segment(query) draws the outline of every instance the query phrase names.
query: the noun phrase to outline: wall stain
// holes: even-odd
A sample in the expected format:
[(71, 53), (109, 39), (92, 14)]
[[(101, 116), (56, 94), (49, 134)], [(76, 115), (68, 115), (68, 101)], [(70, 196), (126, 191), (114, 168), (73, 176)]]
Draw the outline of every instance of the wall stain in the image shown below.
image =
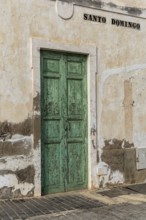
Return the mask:
[(19, 183), (30, 183), (34, 184), (34, 182), (35, 170), (33, 165), (29, 165), (29, 166), (23, 169), (14, 171), (10, 170), (0, 170), (0, 176), (9, 175), (9, 174), (16, 175), (17, 178)]
[[(22, 195), (20, 189), (18, 189), (14, 191), (12, 197), (12, 198), (21, 198), (30, 197), (34, 196), (34, 189), (30, 190), (27, 194), (26, 196)], [(17, 201), (16, 199), (15, 203)], [(25, 201), (24, 199), (23, 201)], [(21, 199), (19, 199), (19, 200), (20, 200)]]
[(121, 140), (113, 139), (111, 140), (105, 140), (105, 147), (103, 148), (103, 152), (101, 156), (102, 161), (103, 161), (109, 165), (112, 171), (114, 171), (118, 170), (123, 173), (124, 171), (124, 149), (128, 148), (132, 148), (134, 147), (133, 143), (129, 143), (129, 142), (125, 140)]
[(31, 142), (25, 141), (27, 140), (21, 139), (23, 140), (14, 141), (16, 142), (8, 141), (0, 141), (0, 157), (12, 156), (23, 155), (29, 155), (31, 153), (32, 145), (31, 147)]
[(111, 2), (110, 2), (106, 4), (112, 8), (116, 8), (119, 7), (115, 4)]
[[(10, 170), (0, 170), (0, 176), (9, 175), (9, 174), (16, 175), (17, 179), (18, 179), (18, 183), (29, 183), (34, 184), (35, 170), (33, 165), (29, 165), (29, 166), (23, 169), (14, 171)], [(27, 193), (27, 195), (23, 196), (21, 193), (20, 189), (14, 190), (15, 189), (15, 185), (14, 187), (5, 187), (5, 186), (0, 189), (0, 199), (5, 199), (18, 198), (27, 197), (25, 196), (30, 197), (34, 195), (34, 188)]]
[(33, 125), (34, 129), (33, 134), (34, 132), (34, 145), (33, 146), (35, 150), (38, 146), (39, 147), (40, 136), (41, 132), (41, 120), (39, 115), (35, 115), (34, 118), (33, 122), (34, 124)]
[[(34, 143), (33, 148), (36, 149), (39, 145), (41, 130), (41, 119), (40, 115), (34, 114), (33, 119), (33, 129), (34, 139)], [(40, 106), (40, 95), (38, 91), (37, 94), (34, 98), (33, 101), (33, 110), (39, 112), (41, 111)]]
[[(143, 10), (139, 8), (131, 7), (125, 7), (119, 6), (111, 2), (107, 3), (104, 2), (100, 0), (59, 0), (62, 2), (73, 3), (89, 7), (96, 7), (101, 9), (102, 8), (107, 5), (108, 6), (112, 8), (116, 8), (120, 10), (125, 11), (129, 14), (131, 15), (135, 15), (138, 16), (142, 14)], [(54, 1), (56, 0), (52, 0), (50, 1)]]
[[(85, 6), (89, 6), (101, 8), (103, 7), (105, 3), (100, 0), (59, 0), (63, 2), (70, 3), (79, 4)], [(55, 1), (57, 0), (53, 0), (51, 1)]]
[(124, 149), (122, 147), (123, 141), (120, 141), (116, 139), (112, 139), (114, 140), (106, 140), (105, 143), (105, 147), (103, 148), (103, 152), (101, 156), (101, 160), (108, 164), (110, 167), (112, 171), (120, 170), (118, 171), (123, 172), (124, 166), (123, 156), (124, 154)]
[[(128, 147), (128, 143), (126, 141), (122, 140), (113, 139), (111, 140), (105, 140), (105, 147), (103, 148), (103, 152), (101, 156), (101, 160), (108, 164), (110, 167), (112, 171), (114, 171), (118, 170), (123, 173), (124, 169), (124, 159), (123, 161), (124, 155), (124, 151), (123, 147), (126, 143), (126, 147)], [(129, 143), (129, 147), (132, 147), (131, 143), (130, 145)]]
[(137, 170), (136, 165), (136, 149), (134, 148), (130, 148), (132, 149), (125, 149), (124, 154), (124, 173), (125, 183), (141, 183), (145, 181), (146, 177), (146, 169), (142, 170)]
[(99, 152), (97, 149), (97, 153), (96, 158), (98, 164), (100, 161)]
[(142, 13), (142, 9), (131, 7), (122, 7), (122, 10), (124, 10), (128, 12), (128, 14), (133, 15), (141, 15)]
[(15, 174), (15, 172), (10, 170), (0, 170), (0, 176), (2, 176), (10, 174)]
[(0, 163), (6, 163), (6, 160), (4, 159), (0, 159)]
[(133, 143), (129, 143), (129, 142), (123, 139), (124, 140), (113, 139), (109, 139), (111, 140), (106, 140), (104, 141), (105, 145), (104, 149), (110, 149), (108, 148), (113, 149), (129, 148), (134, 147), (134, 144)]
[(27, 168), (15, 171), (17, 172), (15, 173), (18, 179), (19, 183), (25, 183), (23, 182), (31, 183), (35, 184), (34, 183), (35, 170), (33, 165), (28, 166)]
[(37, 94), (33, 99), (33, 107), (34, 111), (40, 111), (40, 95), (38, 91)]
[(11, 139), (12, 135), (17, 134), (23, 135), (26, 136), (30, 136), (32, 133), (32, 120), (31, 118), (27, 118), (27, 119), (20, 123), (11, 123), (7, 121), (1, 122), (0, 123), (0, 140), (1, 138), (4, 142), (7, 139)]
[[(123, 182), (126, 183), (140, 183), (145, 181), (146, 177), (146, 170), (137, 170), (136, 165), (136, 150), (133, 143), (129, 143), (129, 142), (125, 140), (120, 140), (115, 139), (111, 140), (105, 140), (105, 147), (103, 148), (103, 152), (101, 156), (102, 161), (103, 161), (109, 165), (111, 169), (111, 174), (117, 170), (123, 173), (125, 181)], [(109, 176), (109, 181), (111, 180), (111, 176)]]
[(0, 189), (0, 199), (11, 199), (13, 196), (13, 192), (12, 194), (13, 187), (4, 187)]
[(0, 199), (8, 199), (21, 198), (30, 197), (34, 196), (34, 189), (30, 190), (27, 194), (28, 195), (23, 196), (25, 195), (22, 195), (20, 189), (18, 189), (14, 191), (14, 188), (12, 187), (4, 187), (0, 189)]

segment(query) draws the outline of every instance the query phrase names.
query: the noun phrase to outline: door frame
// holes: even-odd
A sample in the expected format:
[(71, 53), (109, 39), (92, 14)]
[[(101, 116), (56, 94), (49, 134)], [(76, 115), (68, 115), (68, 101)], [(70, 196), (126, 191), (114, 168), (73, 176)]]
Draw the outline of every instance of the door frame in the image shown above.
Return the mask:
[(41, 112), (40, 93), (41, 81), (40, 54), (40, 50), (53, 50), (57, 52), (61, 52), (72, 53), (87, 55), (87, 89), (88, 123), (88, 163), (88, 189), (92, 189), (92, 181), (94, 174), (94, 169), (97, 162), (97, 156), (96, 152), (97, 142), (97, 88), (97, 50), (96, 46), (92, 45), (74, 45), (70, 44), (53, 42), (48, 40), (32, 38), (31, 43), (31, 54), (32, 60), (31, 67), (32, 71), (33, 89), (33, 142), (34, 156), (33, 160), (34, 160), (35, 171), (34, 186), (35, 184), (34, 193), (35, 196), (41, 196)]

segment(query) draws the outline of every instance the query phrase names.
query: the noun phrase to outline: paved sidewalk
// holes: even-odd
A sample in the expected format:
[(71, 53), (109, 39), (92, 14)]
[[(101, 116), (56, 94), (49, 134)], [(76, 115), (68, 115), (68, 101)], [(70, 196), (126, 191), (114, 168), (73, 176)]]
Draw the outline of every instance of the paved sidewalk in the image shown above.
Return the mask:
[(85, 210), (87, 209), (100, 207), (104, 205), (103, 203), (98, 201), (98, 200), (93, 198), (89, 198), (84, 195), (80, 193), (64, 193), (66, 194), (61, 194), (49, 196), (47, 196), (39, 198), (19, 199), (15, 200), (6, 200), (0, 201), (0, 219), (6, 220), (19, 219), (28, 219), (33, 216), (35, 220), (37, 215), (38, 216), (52, 214), (56, 214), (73, 211), (78, 210)]
[(22, 219), (31, 220), (79, 220), (146, 220), (146, 195), (127, 189), (116, 187), (118, 188), (113, 188), (102, 191), (96, 191), (98, 190), (90, 191), (83, 191), (60, 194), (51, 195), (39, 198), (34, 198), (14, 200), (0, 200), (0, 220), (24, 220)]
[(68, 212), (64, 212), (60, 213), (57, 215), (49, 215), (31, 218), (27, 219), (30, 220), (146, 220), (146, 203), (134, 205), (125, 203), (124, 204), (116, 205), (102, 206), (102, 207), (85, 210), (79, 210)]

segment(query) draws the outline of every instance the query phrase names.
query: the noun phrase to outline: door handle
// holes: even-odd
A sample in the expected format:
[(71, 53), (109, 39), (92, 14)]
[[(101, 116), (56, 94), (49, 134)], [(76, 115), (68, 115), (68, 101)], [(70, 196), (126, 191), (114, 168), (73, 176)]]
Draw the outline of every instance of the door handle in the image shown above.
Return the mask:
[(66, 131), (70, 131), (71, 127), (70, 128), (70, 124), (66, 119), (64, 127), (65, 132)]
[(68, 123), (69, 122), (65, 121), (64, 130), (67, 131), (68, 129)]

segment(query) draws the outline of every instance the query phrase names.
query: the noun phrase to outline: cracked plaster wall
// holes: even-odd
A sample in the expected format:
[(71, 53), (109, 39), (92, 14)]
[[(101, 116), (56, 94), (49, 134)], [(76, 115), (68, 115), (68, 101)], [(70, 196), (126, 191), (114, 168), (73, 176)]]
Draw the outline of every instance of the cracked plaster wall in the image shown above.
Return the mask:
[[(145, 171), (136, 171), (136, 165), (135, 148), (146, 147), (146, 127), (145, 123), (146, 109), (146, 90), (145, 86), (146, 76), (146, 52), (145, 48), (146, 42), (146, 20), (118, 14), (113, 14), (105, 11), (76, 6), (72, 18), (68, 20), (61, 19), (56, 12), (56, 2), (44, 0), (14, 0), (12, 4), (10, 0), (0, 1), (1, 14), (0, 24), (1, 28), (0, 33), (0, 68), (1, 72), (0, 89), (0, 122), (10, 124), (8, 132), (2, 132), (2, 126), (0, 129), (1, 133), (0, 148), (1, 146), (0, 171), (7, 171), (0, 174), (0, 190), (4, 193), (3, 197), (14, 196), (40, 195), (40, 170), (40, 165), (38, 161), (40, 161), (40, 143), (39, 139), (34, 140), (33, 133), (33, 122), (35, 125), (35, 117), (33, 117), (33, 110), (37, 113), (36, 121), (39, 117), (38, 104), (36, 97), (40, 95), (36, 93), (34, 98), (33, 95), (33, 75), (31, 63), (31, 38), (38, 38), (50, 41), (75, 45), (94, 45), (98, 48), (97, 65), (98, 74), (97, 77), (97, 127), (96, 132), (97, 146), (92, 151), (92, 155), (96, 155), (98, 150), (98, 160), (91, 161), (98, 166), (92, 167), (92, 187), (103, 186), (107, 183), (122, 183), (126, 181), (145, 181), (146, 177)], [(141, 24), (141, 30), (139, 31), (127, 28), (112, 26), (109, 21), (113, 18), (135, 22)], [(25, 180), (20, 182), (16, 172), (27, 168), (29, 166), (34, 167), (34, 181), (28, 182)], [(92, 22), (83, 20), (83, 13), (93, 14), (107, 18), (106, 24)], [(113, 0), (112, 3), (126, 6), (135, 7), (140, 5), (135, 1), (119, 1)], [(11, 125), (19, 125), (30, 118), (30, 131), (22, 134), (21, 127)], [(114, 158), (123, 158), (122, 167), (118, 167), (117, 161), (112, 165), (109, 155)], [(97, 176), (97, 170), (104, 167), (108, 168), (106, 175), (101, 175)], [(145, 1), (141, 1), (140, 8), (146, 8)], [(128, 164), (130, 156), (133, 164)], [(130, 176), (131, 169), (133, 169), (133, 176)], [(129, 156), (127, 148), (132, 152)], [(128, 143), (128, 147), (125, 147), (124, 143)], [(18, 149), (16, 153), (14, 149)], [(13, 129), (18, 127), (20, 129)]]

